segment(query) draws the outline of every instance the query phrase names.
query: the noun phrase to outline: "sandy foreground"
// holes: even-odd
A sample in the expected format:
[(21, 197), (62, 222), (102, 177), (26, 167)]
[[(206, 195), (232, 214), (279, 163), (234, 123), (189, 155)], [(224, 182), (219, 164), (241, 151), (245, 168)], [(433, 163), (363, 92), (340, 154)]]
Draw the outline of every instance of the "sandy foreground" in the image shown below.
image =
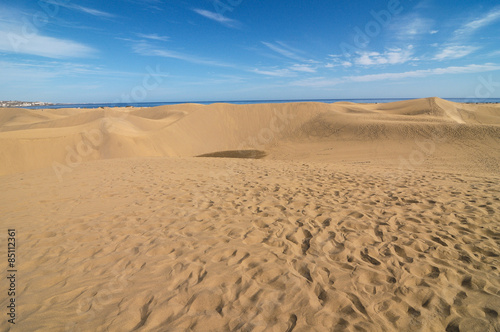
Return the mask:
[[(455, 104), (436, 97), (388, 104), (310, 103), (247, 105), (175, 105), (144, 109), (46, 110), (0, 109), (0, 152), (2, 287), (0, 329), (11, 331), (500, 331), (500, 106)], [(8, 323), (8, 303), (7, 229), (16, 229), (16, 325)], [(222, 158), (195, 158), (206, 154)]]

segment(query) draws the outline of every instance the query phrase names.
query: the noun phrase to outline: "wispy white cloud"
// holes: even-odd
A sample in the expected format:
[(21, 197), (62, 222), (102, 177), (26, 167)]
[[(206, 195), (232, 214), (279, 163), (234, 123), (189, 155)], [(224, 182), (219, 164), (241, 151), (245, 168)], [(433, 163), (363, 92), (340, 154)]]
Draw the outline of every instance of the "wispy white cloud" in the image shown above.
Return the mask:
[(291, 84), (295, 86), (316, 87), (315, 88), (332, 86), (343, 83), (356, 82), (368, 82), (388, 80), (397, 80), (409, 78), (421, 78), (430, 76), (452, 74), (462, 74), (486, 72), (500, 70), (500, 65), (489, 63), (488, 64), (480, 65), (473, 64), (465, 66), (453, 66), (441, 68), (418, 70), (395, 73), (383, 73), (367, 75), (346, 76), (341, 78), (330, 78), (332, 79), (321, 77), (304, 79), (292, 82)]
[(29, 63), (17, 61), (15, 62), (4, 61), (0, 61), (0, 65), (2, 69), (2, 78), (15, 81), (23, 81), (29, 80), (30, 82), (39, 81), (43, 81), (59, 76), (58, 73), (61, 70), (62, 66), (55, 66), (54, 63)]
[(473, 34), (477, 31), (500, 20), (500, 6), (498, 6), (483, 14), (480, 16), (475, 18), (464, 24), (459, 28), (454, 31), (448, 42), (443, 44), (433, 59), (438, 61), (447, 60), (453, 60), (463, 58), (482, 48), (474, 45), (465, 45)]
[(92, 57), (97, 54), (97, 50), (91, 47), (75, 41), (36, 34), (32, 35), (23, 33), (23, 26), (7, 25), (0, 25), (0, 52), (35, 55), (44, 57), (61, 59), (62, 58), (81, 58)]
[(487, 13), (467, 23), (460, 28), (455, 31), (455, 37), (458, 38), (465, 36), (470, 35), (478, 30), (495, 22), (500, 19), (500, 5), (491, 10)]
[(436, 60), (441, 60), (458, 59), (466, 56), (474, 52), (480, 48), (473, 46), (448, 45), (450, 46), (447, 46), (438, 53), (434, 58)]
[(400, 40), (408, 40), (415, 39), (421, 36), (428, 34), (432, 29), (434, 25), (434, 21), (430, 19), (422, 17), (422, 16), (416, 13), (412, 13), (407, 15), (399, 17), (391, 24), (390, 29), (394, 34), (395, 37)]
[(193, 9), (193, 11), (200, 15), (217, 22), (231, 28), (237, 28), (241, 26), (241, 24), (238, 20), (231, 19), (221, 14), (201, 9)]
[(353, 66), (352, 62), (348, 61), (342, 61), (338, 63), (334, 63), (330, 62), (325, 64), (325, 68), (329, 68), (340, 67), (340, 66), (345, 68), (349, 68)]
[(155, 33), (153, 34), (148, 34), (136, 33), (136, 36), (147, 39), (158, 41), (167, 41), (171, 38), (167, 36), (162, 36)]
[(345, 60), (342, 55), (330, 54), (328, 56), (329, 58), (324, 66), (327, 68), (341, 67), (348, 68), (353, 66), (353, 62)]
[(133, 42), (132, 48), (135, 53), (140, 55), (147, 56), (153, 56), (169, 58), (176, 59), (188, 62), (197, 64), (213, 66), (222, 67), (236, 67), (232, 64), (231, 64), (214, 60), (203, 58), (188, 54), (157, 47), (148, 42), (144, 41)]
[(393, 80), (409, 78), (415, 78), (449, 74), (461, 74), (485, 72), (496, 70), (500, 70), (500, 65), (492, 64), (477, 65), (473, 64), (465, 66), (452, 66), (444, 68), (427, 69), (423, 70), (408, 71), (399, 73), (384, 73), (369, 75), (352, 76), (344, 78), (353, 82), (365, 82), (385, 80)]
[(496, 51), (491, 52), (485, 55), (488, 57), (500, 57), (500, 50), (496, 50), (498, 51)]
[[(481, 47), (473, 45), (466, 45), (469, 41), (470, 37), (477, 31), (500, 20), (500, 6), (498, 6), (464, 24), (459, 28), (455, 30), (447, 42), (441, 45), (441, 48), (432, 59), (440, 61), (445, 60), (453, 60), (466, 57), (480, 49)], [(440, 47), (437, 43), (435, 46)], [(434, 34), (434, 31), (430, 32)]]
[(298, 55), (299, 51), (293, 48), (282, 42), (271, 43), (267, 42), (261, 42), (262, 44), (266, 46), (273, 51), (287, 58), (298, 61), (303, 61), (307, 60), (302, 57), (303, 56)]
[(303, 72), (312, 73), (316, 72), (316, 68), (312, 67), (311, 65), (305, 64), (295, 64), (288, 68), (291, 70), (299, 72)]
[(75, 10), (79, 12), (97, 17), (104, 18), (113, 18), (118, 17), (114, 14), (110, 13), (92, 8), (78, 5), (70, 3), (66, 3), (59, 1), (54, 0), (50, 0), (46, 2), (55, 6), (59, 6), (64, 7), (68, 9)]
[(255, 69), (250, 70), (250, 72), (268, 76), (279, 77), (295, 77), (300, 73), (304, 74), (309, 73), (314, 73), (317, 71), (317, 67), (314, 67), (310, 64), (305, 64), (294, 64), (286, 68), (282, 68), (278, 69), (275, 67), (271, 68)]
[[(302, 61), (302, 63), (292, 65), (286, 68), (276, 69), (255, 69), (253, 72), (269, 76), (284, 77), (288, 77), (297, 76), (295, 72), (304, 74), (317, 72), (318, 67), (329, 68), (342, 67), (346, 69), (351, 67), (355, 64), (361, 66), (390, 65), (406, 63), (411, 60), (418, 60), (413, 57), (413, 46), (409, 45), (406, 49), (397, 48), (388, 50), (383, 53), (373, 52), (358, 52), (353, 61), (344, 60), (341, 55), (337, 55), (331, 54), (326, 62), (321, 63), (317, 61), (311, 62), (315, 65), (309, 64), (309, 61)], [(286, 52), (280, 52), (290, 57), (296, 54), (294, 52), (291, 56), (285, 49)], [(262, 42), (271, 48), (277, 45)]]
[(395, 64), (401, 64), (415, 59), (412, 57), (413, 53), (413, 46), (409, 45), (406, 49), (397, 48), (388, 50), (383, 53), (375, 52), (359, 52), (354, 60), (355, 64), (366, 66), (376, 65)]
[(112, 18), (116, 17), (116, 15), (106, 12), (95, 9), (77, 5), (72, 5), (71, 8), (73, 8), (81, 12), (94, 16), (105, 18)]
[(250, 71), (252, 72), (263, 75), (275, 77), (289, 77), (296, 76), (295, 72), (294, 74), (290, 69), (254, 69)]
[(0, 68), (2, 68), (2, 78), (7, 79), (10, 81), (23, 82), (29, 81), (30, 82), (41, 82), (57, 78), (79, 77), (80, 78), (93, 78), (98, 77), (102, 78), (119, 77), (140, 77), (144, 75), (143, 73), (123, 72), (110, 70), (102, 66), (98, 66), (79, 63), (55, 60), (33, 61), (27, 61), (17, 60), (15, 61), (0, 61)]

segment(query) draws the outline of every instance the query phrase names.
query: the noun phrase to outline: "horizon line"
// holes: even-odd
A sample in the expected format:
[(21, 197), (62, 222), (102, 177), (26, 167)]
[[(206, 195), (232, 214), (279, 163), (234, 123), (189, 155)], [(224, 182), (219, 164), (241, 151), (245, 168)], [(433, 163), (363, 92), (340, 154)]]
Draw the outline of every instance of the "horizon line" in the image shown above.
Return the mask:
[[(86, 105), (109, 104), (141, 104), (164, 103), (174, 104), (193, 103), (221, 103), (244, 102), (306, 102), (310, 101), (310, 102), (326, 100), (337, 100), (341, 101), (356, 100), (408, 100), (432, 98), (437, 98), (449, 100), (450, 99), (466, 99), (473, 100), (477, 99), (479, 100), (500, 99), (500, 97), (490, 97), (486, 98), (474, 97), (442, 97), (432, 96), (430, 97), (383, 97), (371, 98), (367, 97), (361, 98), (323, 98), (289, 99), (245, 99), (223, 100), (212, 100), (180, 101), (152, 101), (130, 102), (45, 102), (54, 105), (75, 105), (79, 104)], [(40, 101), (18, 101), (21, 102), (42, 102)]]

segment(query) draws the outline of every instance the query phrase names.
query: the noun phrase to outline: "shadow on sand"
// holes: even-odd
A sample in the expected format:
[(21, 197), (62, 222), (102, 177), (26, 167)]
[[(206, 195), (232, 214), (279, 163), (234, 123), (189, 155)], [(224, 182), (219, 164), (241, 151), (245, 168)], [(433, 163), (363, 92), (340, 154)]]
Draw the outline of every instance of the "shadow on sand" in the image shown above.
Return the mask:
[(210, 153), (199, 155), (195, 157), (202, 157), (223, 158), (236, 158), (255, 159), (259, 159), (263, 158), (268, 154), (264, 151), (258, 150), (231, 150), (227, 151), (221, 151)]

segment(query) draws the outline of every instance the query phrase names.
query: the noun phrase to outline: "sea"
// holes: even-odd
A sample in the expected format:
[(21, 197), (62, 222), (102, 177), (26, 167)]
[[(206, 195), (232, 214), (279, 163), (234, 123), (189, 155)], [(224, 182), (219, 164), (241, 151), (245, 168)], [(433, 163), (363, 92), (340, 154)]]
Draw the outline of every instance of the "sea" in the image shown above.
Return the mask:
[[(317, 102), (328, 103), (343, 102), (366, 103), (385, 103), (408, 100), (414, 99), (416, 98), (377, 98), (375, 99), (312, 99), (290, 100), (247, 100), (225, 101), (195, 101), (173, 102), (160, 102), (118, 103), (92, 103), (70, 104), (58, 104), (42, 106), (22, 107), (29, 109), (47, 109), (70, 108), (89, 108), (112, 107), (153, 107), (165, 105), (174, 105), (179, 104), (194, 103), (207, 105), (215, 103), (246, 104), (275, 103), (306, 102)], [(500, 103), (500, 98), (442, 98), (451, 101), (461, 103)]]

